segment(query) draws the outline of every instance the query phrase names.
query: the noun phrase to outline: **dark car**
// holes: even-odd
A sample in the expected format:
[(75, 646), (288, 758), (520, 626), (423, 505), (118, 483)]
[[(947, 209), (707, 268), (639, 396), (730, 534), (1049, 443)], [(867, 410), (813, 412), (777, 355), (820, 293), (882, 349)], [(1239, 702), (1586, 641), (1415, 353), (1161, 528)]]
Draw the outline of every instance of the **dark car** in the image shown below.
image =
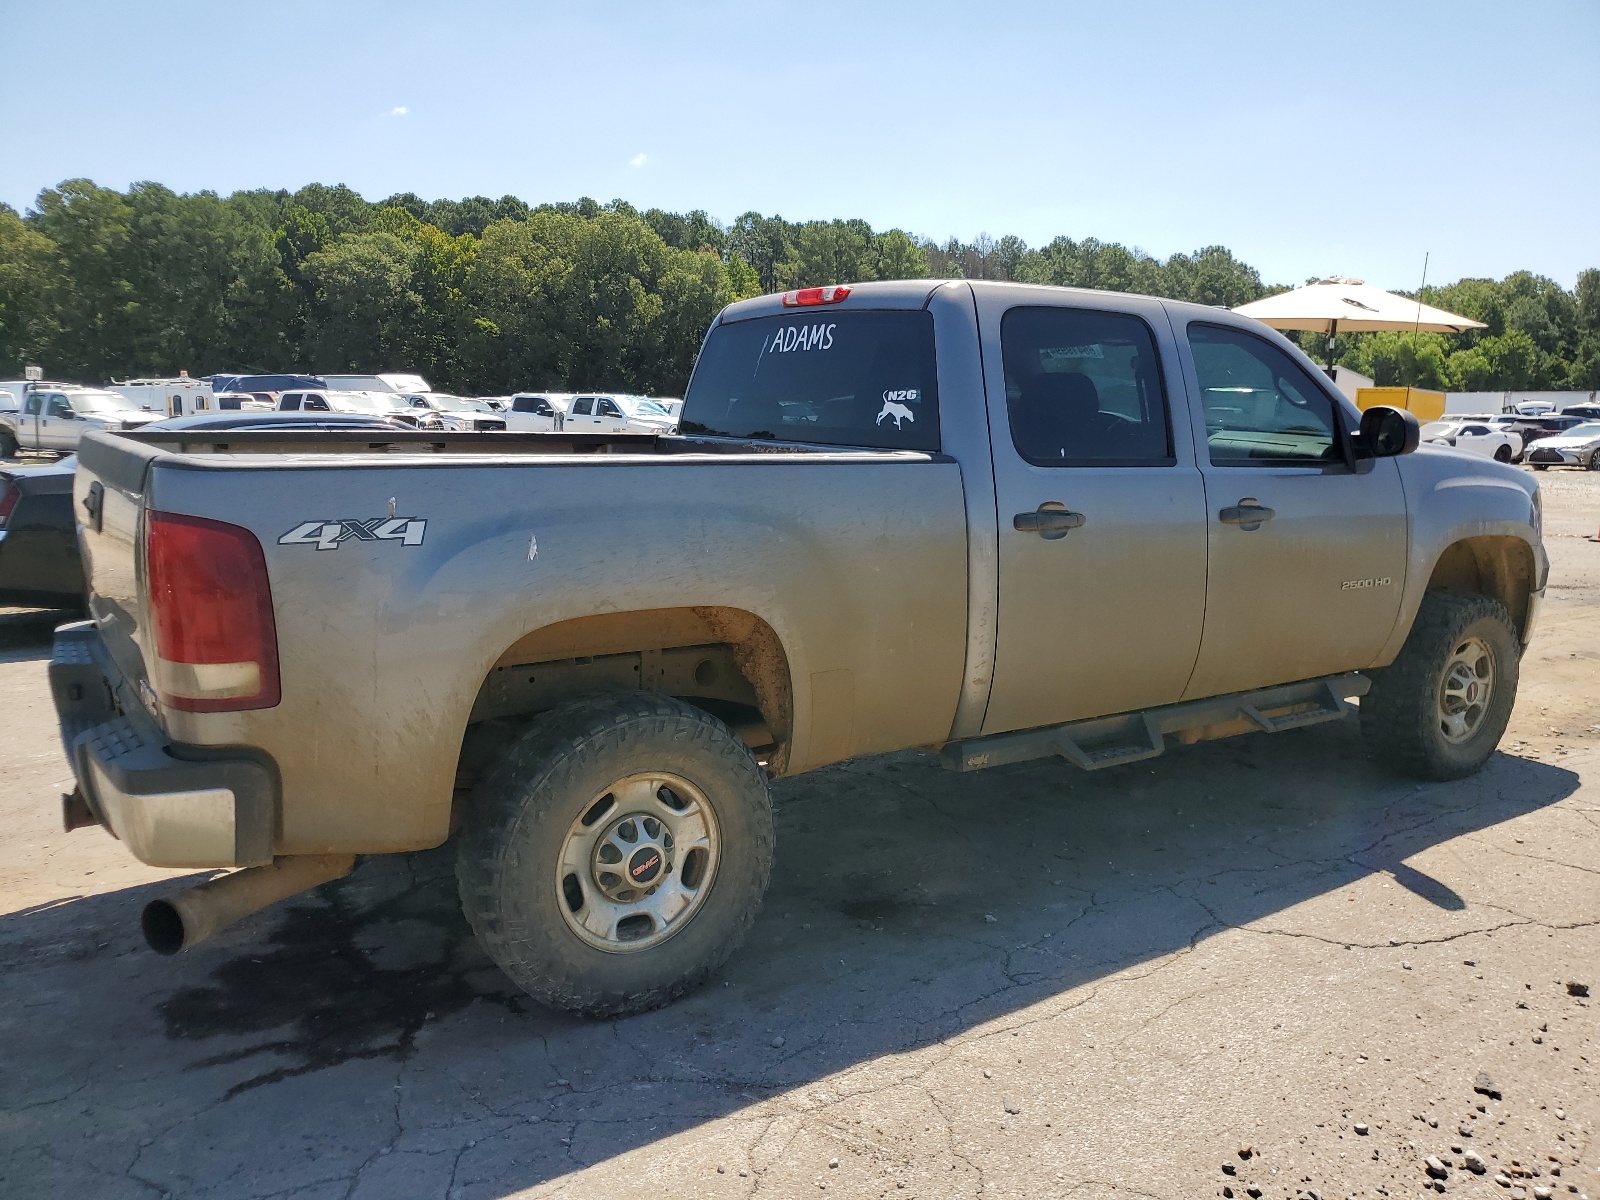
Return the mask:
[(1561, 434), (1584, 421), (1584, 417), (1565, 413), (1560, 415), (1552, 415), (1524, 418), (1513, 423), (1512, 428), (1521, 433), (1525, 448), (1539, 439)]
[(0, 466), (0, 604), (48, 608), (81, 608), (84, 602), (85, 580), (76, 534), (72, 504), (72, 488), (77, 456), (46, 464)]
[(260, 391), (274, 393), (300, 388), (315, 387), (320, 388), (326, 386), (318, 376), (295, 374), (276, 374), (256, 375), (218, 374), (206, 378), (214, 392), (244, 393)]
[(222, 431), (274, 429), (289, 427), (298, 430), (322, 431), (352, 429), (376, 429), (393, 430), (404, 426), (388, 416), (297, 411), (257, 410), (196, 414), (153, 422), (141, 428), (141, 432), (196, 431), (211, 433)]

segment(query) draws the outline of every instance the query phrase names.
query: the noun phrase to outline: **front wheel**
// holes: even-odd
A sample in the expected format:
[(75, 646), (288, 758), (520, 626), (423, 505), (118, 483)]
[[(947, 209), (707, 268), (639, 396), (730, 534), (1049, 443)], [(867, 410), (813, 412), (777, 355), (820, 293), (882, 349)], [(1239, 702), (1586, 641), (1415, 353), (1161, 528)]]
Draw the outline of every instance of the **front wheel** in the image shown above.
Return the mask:
[(1592, 471), (1600, 471), (1600, 448), (1591, 452), (1587, 464), (1587, 468)]
[(16, 439), (7, 433), (0, 433), (0, 458), (16, 458), (20, 452), (20, 446)]
[(1407, 774), (1431, 780), (1460, 779), (1478, 770), (1496, 748), (1512, 712), (1519, 677), (1520, 647), (1511, 616), (1499, 602), (1484, 596), (1428, 591), (1407, 640), (1392, 665), (1372, 673), (1373, 685), (1359, 706), (1362, 732), (1384, 758)]
[(766, 774), (737, 736), (715, 717), (682, 702), (642, 691), (581, 698), (542, 716), (476, 790), (458, 850), (457, 877), (465, 915), (488, 954), (520, 988), (544, 1003), (594, 1016), (621, 1016), (661, 1006), (697, 986), (735, 950), (754, 920), (769, 879), (773, 844), (771, 801)]
[(1501, 444), (1495, 451), (1493, 456), (1496, 461), (1503, 463), (1509, 463), (1513, 457), (1511, 449), (1509, 445)]

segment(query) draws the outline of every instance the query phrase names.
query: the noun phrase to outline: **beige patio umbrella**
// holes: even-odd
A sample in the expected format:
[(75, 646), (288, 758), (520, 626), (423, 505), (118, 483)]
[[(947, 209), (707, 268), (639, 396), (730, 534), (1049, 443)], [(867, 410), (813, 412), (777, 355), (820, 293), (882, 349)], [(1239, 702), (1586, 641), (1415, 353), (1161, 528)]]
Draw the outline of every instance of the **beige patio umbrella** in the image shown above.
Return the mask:
[(1347, 332), (1410, 330), (1457, 333), (1472, 329), (1486, 328), (1484, 324), (1377, 288), (1357, 279), (1336, 276), (1238, 307), (1232, 310), (1281, 330), (1305, 330), (1327, 333), (1330, 374), (1334, 358), (1336, 338), (1341, 328)]

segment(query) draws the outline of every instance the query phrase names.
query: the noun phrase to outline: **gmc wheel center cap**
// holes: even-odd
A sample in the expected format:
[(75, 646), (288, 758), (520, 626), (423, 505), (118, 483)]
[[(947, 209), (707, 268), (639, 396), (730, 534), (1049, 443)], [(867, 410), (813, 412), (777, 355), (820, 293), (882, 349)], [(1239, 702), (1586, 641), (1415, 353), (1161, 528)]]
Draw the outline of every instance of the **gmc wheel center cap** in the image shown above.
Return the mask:
[(648, 886), (661, 874), (664, 860), (662, 851), (659, 847), (648, 845), (637, 849), (628, 859), (626, 872), (629, 883), (638, 886)]

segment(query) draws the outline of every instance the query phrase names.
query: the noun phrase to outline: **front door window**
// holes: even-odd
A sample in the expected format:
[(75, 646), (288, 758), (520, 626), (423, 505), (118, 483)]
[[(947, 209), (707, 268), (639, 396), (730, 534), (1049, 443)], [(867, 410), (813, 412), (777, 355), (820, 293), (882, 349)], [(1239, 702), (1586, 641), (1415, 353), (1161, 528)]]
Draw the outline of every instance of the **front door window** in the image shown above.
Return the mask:
[(1331, 400), (1285, 350), (1259, 337), (1234, 328), (1196, 323), (1188, 331), (1204, 413), (1210, 463), (1219, 466), (1235, 466), (1300, 464), (1317, 465), (1343, 461)]

